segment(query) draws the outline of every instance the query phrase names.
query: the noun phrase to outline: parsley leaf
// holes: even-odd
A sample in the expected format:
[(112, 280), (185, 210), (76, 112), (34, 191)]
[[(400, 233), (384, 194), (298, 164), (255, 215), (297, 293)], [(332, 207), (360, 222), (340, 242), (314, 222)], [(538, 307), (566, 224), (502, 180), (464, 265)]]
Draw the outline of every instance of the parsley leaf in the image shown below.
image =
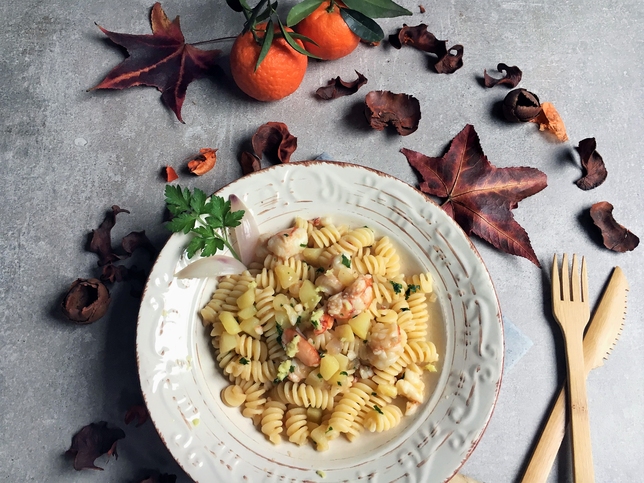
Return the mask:
[(420, 286), (419, 285), (409, 284), (405, 293), (405, 299), (407, 300), (411, 294), (416, 293), (420, 288)]
[(376, 412), (382, 415), (384, 414), (382, 410), (378, 405), (374, 405), (373, 408)]
[(395, 294), (399, 294), (402, 292), (403, 286), (402, 284), (391, 280), (390, 282), (392, 286), (395, 293)]
[(241, 357), (243, 358), (240, 358), (239, 362), (241, 363), (239, 364), (245, 365), (249, 364), (248, 358), (247, 360), (245, 357)]
[(350, 259), (343, 254), (342, 254), (341, 258), (341, 262), (345, 267), (350, 268), (351, 268), (351, 263)]
[(236, 259), (240, 259), (228, 240), (228, 228), (233, 228), (239, 225), (244, 215), (244, 210), (231, 211), (231, 203), (218, 196), (213, 195), (209, 199), (204, 192), (196, 188), (191, 192), (189, 188), (182, 189), (179, 185), (166, 185), (165, 192), (166, 205), (173, 217), (166, 226), (171, 232), (181, 232), (185, 234), (192, 232), (194, 236), (186, 249), (188, 258), (192, 258), (199, 250), (204, 257), (213, 255), (218, 251), (228, 248)]

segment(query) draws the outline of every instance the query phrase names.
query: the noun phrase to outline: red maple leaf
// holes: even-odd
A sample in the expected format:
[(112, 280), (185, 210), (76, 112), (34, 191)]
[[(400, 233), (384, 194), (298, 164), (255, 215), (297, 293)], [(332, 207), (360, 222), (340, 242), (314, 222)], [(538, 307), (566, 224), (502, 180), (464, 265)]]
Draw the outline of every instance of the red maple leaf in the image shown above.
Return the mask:
[(541, 267), (533, 250), (527, 232), (515, 221), (511, 210), (517, 207), (519, 201), (540, 191), (547, 186), (547, 176), (538, 169), (526, 167), (498, 168), (492, 165), (484, 154), (474, 127), (468, 124), (452, 141), (448, 152), (441, 158), (428, 157), (418, 152), (402, 148), (401, 152), (406, 156), (408, 161), (418, 172), (421, 178), (420, 188), (424, 193), (446, 199), (441, 207), (469, 234), (474, 233), (497, 248), (507, 253), (524, 257)]
[(220, 50), (202, 50), (186, 43), (181, 30), (178, 15), (171, 23), (158, 2), (152, 7), (151, 16), (152, 35), (140, 35), (115, 33), (98, 26), (113, 42), (124, 47), (130, 56), (108, 73), (104, 80), (90, 90), (101, 89), (121, 89), (141, 85), (157, 87), (162, 93), (162, 99), (174, 112), (182, 123), (181, 111), (188, 85), (194, 80), (204, 76), (213, 68), (215, 59), (220, 55)]

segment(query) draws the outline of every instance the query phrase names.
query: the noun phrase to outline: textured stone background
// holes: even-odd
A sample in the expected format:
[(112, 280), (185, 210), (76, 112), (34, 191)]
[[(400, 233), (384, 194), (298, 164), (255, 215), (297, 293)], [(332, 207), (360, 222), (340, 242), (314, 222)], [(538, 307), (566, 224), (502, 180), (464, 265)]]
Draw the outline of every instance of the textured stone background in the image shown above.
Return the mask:
[[(272, 105), (253, 102), (224, 78), (199, 80), (190, 86), (182, 114), (187, 124), (179, 124), (152, 87), (87, 93), (124, 55), (106, 41), (93, 22), (119, 32), (149, 33), (149, 0), (0, 1), (0, 201), (0, 480), (14, 482), (138, 482), (148, 468), (177, 473), (181, 482), (188, 482), (149, 423), (140, 428), (126, 427), (127, 438), (119, 443), (119, 460), (107, 462), (105, 472), (76, 472), (63, 455), (74, 432), (91, 421), (105, 420), (122, 426), (125, 409), (141, 399), (136, 369), (134, 340), (138, 304), (126, 285), (114, 287), (112, 308), (103, 320), (83, 328), (62, 321), (57, 310), (62, 293), (75, 278), (96, 275), (96, 257), (84, 250), (85, 235), (99, 224), (112, 203), (131, 210), (131, 215), (120, 215), (114, 235), (119, 238), (130, 231), (144, 229), (159, 248), (169, 235), (162, 225), (164, 184), (158, 173), (165, 164), (180, 166), (182, 160), (204, 146), (219, 147), (217, 168), (202, 178), (183, 177), (182, 183), (212, 192), (240, 176), (237, 153), (259, 125), (268, 121), (285, 121), (300, 142), (294, 159), (308, 159), (326, 150), (340, 160), (367, 165), (415, 184), (416, 177), (398, 150), (403, 146), (437, 156), (466, 123), (474, 124), (488, 158), (497, 166), (530, 165), (548, 173), (549, 188), (521, 203), (514, 215), (530, 234), (539, 259), (548, 268), (553, 252), (578, 252), (588, 256), (591, 295), (595, 301), (614, 265), (623, 266), (632, 288), (623, 335), (607, 364), (589, 377), (589, 398), (597, 482), (639, 481), (644, 473), (644, 333), (642, 329), (643, 246), (628, 254), (615, 254), (600, 246), (584, 215), (592, 203), (605, 199), (614, 205), (616, 219), (641, 237), (644, 233), (642, 206), (644, 103), (644, 4), (638, 0), (554, 1), (422, 1), (428, 13), (418, 14), (417, 2), (401, 2), (415, 12), (412, 18), (379, 21), (388, 34), (404, 22), (413, 25), (423, 22), (439, 37), (465, 45), (465, 67), (453, 75), (438, 75), (428, 69), (421, 51), (361, 46), (350, 57), (330, 63), (312, 62), (299, 92)], [(503, 311), (535, 344), (504, 380), (498, 404), (488, 430), (462, 472), (487, 483), (515, 481), (564, 371), (562, 339), (548, 307), (549, 269), (540, 271), (527, 261), (499, 253), (480, 240), (474, 240), (494, 279)], [(368, 76), (368, 88), (410, 93), (420, 99), (423, 115), (419, 131), (406, 138), (368, 129), (361, 114), (364, 89), (357, 95), (322, 104), (311, 96), (314, 90), (336, 74), (351, 79), (354, 68)], [(531, 125), (508, 125), (497, 117), (493, 107), (505, 96), (506, 88), (485, 89), (478, 83), (484, 68), (492, 71), (498, 62), (521, 66), (524, 74), (522, 85), (555, 104), (566, 122), (571, 142), (557, 145)], [(168, 16), (180, 15), (188, 42), (238, 33), (243, 18), (227, 8), (222, 0), (164, 1)], [(610, 176), (600, 188), (584, 193), (572, 183), (581, 175), (574, 147), (580, 139), (595, 136)], [(549, 481), (569, 481), (570, 464), (565, 451)]]

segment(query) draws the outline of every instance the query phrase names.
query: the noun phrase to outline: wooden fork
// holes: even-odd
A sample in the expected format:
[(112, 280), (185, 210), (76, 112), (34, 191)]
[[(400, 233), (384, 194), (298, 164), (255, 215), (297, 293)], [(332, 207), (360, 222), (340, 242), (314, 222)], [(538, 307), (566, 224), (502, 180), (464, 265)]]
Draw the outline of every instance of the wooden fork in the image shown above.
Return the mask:
[(585, 258), (581, 260), (581, 281), (579, 274), (577, 255), (573, 255), (572, 264), (572, 277), (569, 278), (567, 253), (563, 255), (560, 281), (557, 258), (555, 253), (552, 268), (552, 297), (553, 313), (563, 332), (566, 350), (568, 377), (568, 406), (571, 424), (574, 483), (593, 483), (594, 479), (585, 374), (584, 369), (583, 339), (584, 331), (589, 319), (590, 313), (588, 298), (588, 285)]

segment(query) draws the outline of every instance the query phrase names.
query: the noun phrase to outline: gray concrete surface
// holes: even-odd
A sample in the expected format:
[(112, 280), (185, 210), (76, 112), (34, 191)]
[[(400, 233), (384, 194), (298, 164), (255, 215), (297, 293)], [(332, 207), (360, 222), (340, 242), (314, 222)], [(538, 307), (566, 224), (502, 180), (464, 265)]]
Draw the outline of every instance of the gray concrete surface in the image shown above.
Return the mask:
[[(327, 63), (312, 62), (299, 92), (282, 101), (265, 105), (248, 99), (225, 79), (203, 79), (190, 85), (183, 113), (186, 124), (178, 123), (153, 87), (122, 91), (88, 92), (124, 55), (108, 43), (93, 22), (115, 31), (149, 34), (149, 1), (7, 0), (0, 3), (0, 281), (0, 480), (11, 482), (138, 482), (150, 468), (178, 474), (180, 483), (191, 481), (176, 465), (149, 422), (138, 429), (123, 424), (124, 410), (141, 399), (136, 370), (134, 343), (138, 302), (126, 284), (115, 286), (109, 315), (91, 326), (75, 326), (61, 319), (57, 307), (67, 286), (76, 278), (96, 275), (96, 256), (83, 250), (87, 232), (98, 225), (112, 203), (131, 210), (131, 215), (120, 215), (114, 239), (143, 228), (159, 248), (169, 236), (162, 224), (164, 183), (158, 174), (163, 165), (181, 166), (181, 161), (203, 146), (219, 148), (217, 168), (199, 179), (184, 176), (181, 183), (211, 192), (241, 176), (236, 154), (260, 124), (269, 121), (285, 121), (300, 141), (294, 159), (308, 159), (326, 150), (341, 160), (377, 168), (414, 184), (417, 179), (399, 150), (402, 146), (439, 156), (450, 139), (468, 123), (474, 124), (488, 158), (498, 166), (530, 165), (546, 171), (550, 185), (541, 193), (522, 202), (514, 214), (530, 235), (538, 257), (547, 268), (554, 252), (578, 252), (588, 256), (591, 295), (595, 301), (615, 264), (623, 267), (632, 287), (623, 334), (607, 364), (591, 375), (588, 384), (596, 482), (640, 482), (644, 473), (644, 416), (643, 247), (621, 255), (600, 246), (581, 215), (596, 201), (611, 201), (617, 220), (642, 237), (644, 122), (644, 4), (638, 0), (422, 1), (428, 12), (420, 15), (417, 2), (401, 2), (415, 12), (412, 18), (380, 21), (387, 34), (404, 22), (413, 25), (424, 21), (437, 36), (465, 46), (465, 67), (449, 77), (428, 70), (421, 51), (361, 46), (349, 58)], [(486, 483), (510, 483), (517, 477), (564, 371), (562, 339), (547, 304), (549, 269), (541, 271), (525, 260), (502, 254), (480, 240), (475, 240), (495, 282), (503, 311), (535, 344), (504, 380), (496, 410), (485, 435), (462, 472)], [(351, 78), (354, 68), (368, 76), (368, 88), (410, 93), (420, 100), (423, 116), (418, 132), (405, 138), (368, 129), (360, 113), (364, 92), (328, 103), (316, 102), (311, 93), (336, 74)], [(525, 74), (521, 85), (556, 105), (566, 123), (571, 141), (557, 145), (531, 125), (509, 125), (495, 116), (493, 106), (505, 97), (506, 88), (483, 89), (478, 80), (485, 68), (492, 71), (499, 61), (520, 66)], [(98, 461), (106, 470), (76, 472), (64, 454), (74, 433), (85, 424), (102, 419), (123, 427), (128, 435), (119, 445), (119, 460)], [(180, 15), (188, 42), (237, 33), (243, 21), (220, 0), (164, 1), (168, 16)], [(584, 193), (572, 183), (581, 175), (574, 147), (580, 139), (595, 136), (610, 176), (600, 188)], [(571, 482), (569, 459), (565, 450), (548, 481)]]

